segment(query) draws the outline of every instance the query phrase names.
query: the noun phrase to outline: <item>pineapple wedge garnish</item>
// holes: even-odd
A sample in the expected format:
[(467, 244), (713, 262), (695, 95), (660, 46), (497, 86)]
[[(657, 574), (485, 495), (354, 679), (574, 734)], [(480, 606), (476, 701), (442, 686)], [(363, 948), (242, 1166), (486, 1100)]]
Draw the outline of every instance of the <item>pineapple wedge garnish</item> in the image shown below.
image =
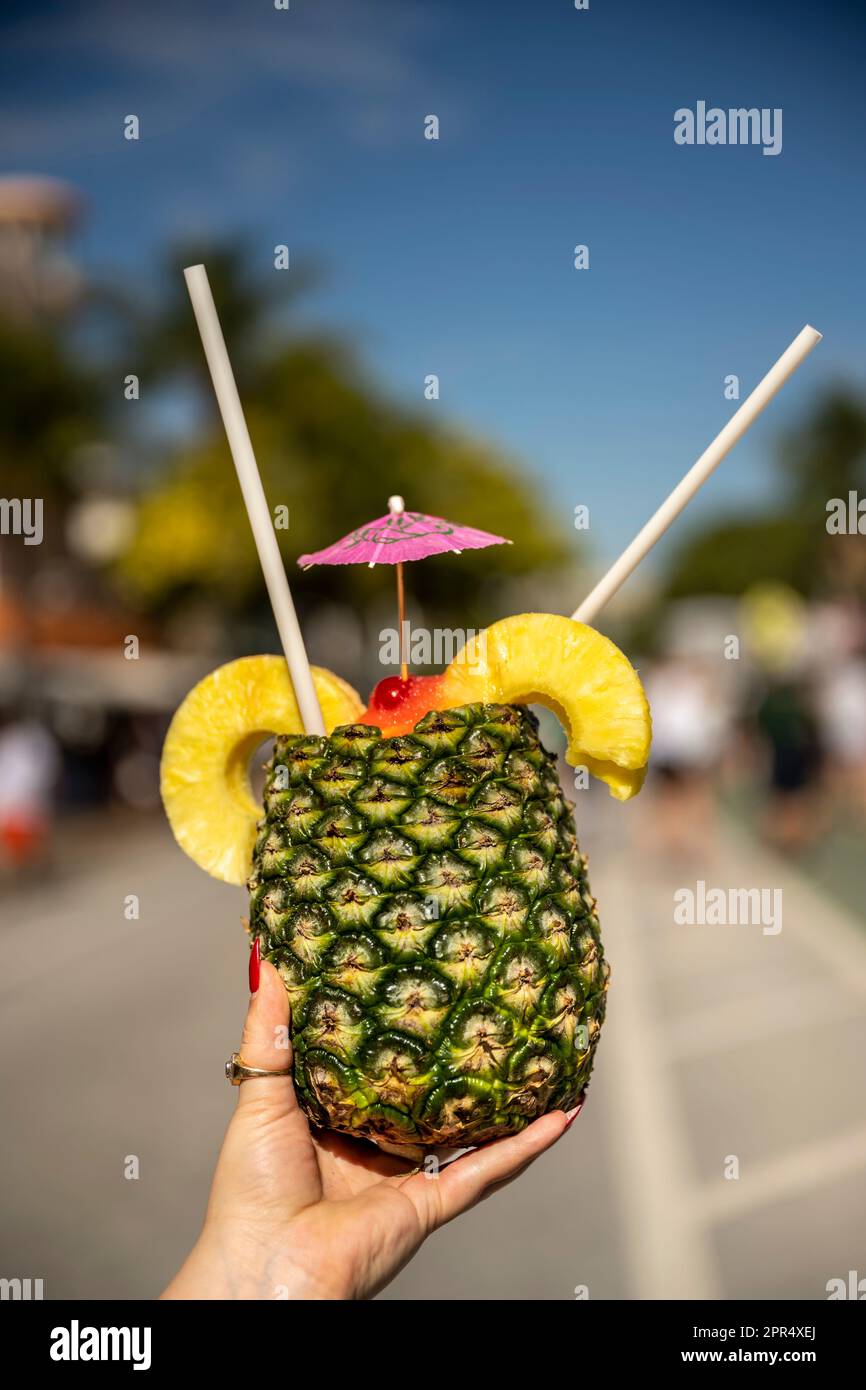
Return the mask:
[(638, 793), (645, 777), (651, 741), (650, 709), (639, 678), (628, 659), (611, 641), (587, 625), (559, 615), (531, 613), (507, 617), (472, 637), (446, 670), (437, 702), (444, 709), (481, 701), (506, 704), (543, 703), (557, 715), (568, 736), (567, 761), (574, 767), (585, 766), (590, 773), (607, 783), (613, 796), (624, 801)]
[[(638, 793), (645, 777), (651, 738), (650, 710), (637, 674), (619, 648), (592, 628), (557, 614), (524, 614), (506, 618), (472, 637), (441, 677), (430, 680), (430, 704), (439, 710), (477, 703), (544, 704), (556, 714), (568, 735), (567, 761), (606, 782), (613, 796), (623, 801)], [(166, 737), (161, 764), (161, 791), (168, 819), (178, 843), (201, 868), (226, 882), (243, 884), (249, 874), (261, 810), (249, 784), (249, 761), (256, 748), (271, 735), (304, 732), (287, 665), (281, 656), (244, 657), (215, 670), (193, 689), (176, 712)], [(312, 668), (327, 731), (359, 720), (365, 709), (353, 687), (328, 670)]]
[[(250, 788), (249, 763), (255, 749), (273, 734), (303, 734), (303, 725), (286, 662), (281, 656), (267, 655), (240, 658), (216, 669), (193, 688), (175, 713), (166, 737), (161, 762), (161, 793), (168, 818), (178, 844), (200, 867), (213, 876), (233, 884), (243, 884), (249, 876), (261, 807)], [(353, 687), (326, 669), (313, 667), (314, 682), (328, 733), (337, 725), (354, 723), (365, 707)]]

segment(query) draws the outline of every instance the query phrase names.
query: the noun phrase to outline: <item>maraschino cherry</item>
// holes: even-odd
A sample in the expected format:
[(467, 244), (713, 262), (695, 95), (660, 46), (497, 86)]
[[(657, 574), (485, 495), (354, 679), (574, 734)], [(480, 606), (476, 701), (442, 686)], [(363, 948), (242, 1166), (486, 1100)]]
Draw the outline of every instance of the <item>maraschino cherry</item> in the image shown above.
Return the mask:
[(397, 676), (386, 677), (377, 684), (371, 695), (368, 707), (359, 722), (376, 726), (389, 736), (410, 732), (418, 721), (429, 711), (438, 707), (437, 700), (443, 677), (439, 675), (429, 676), (413, 676), (404, 677)]
[(378, 683), (371, 694), (370, 706), (383, 711), (394, 710), (411, 698), (417, 685), (422, 678), (393, 676), (385, 678)]

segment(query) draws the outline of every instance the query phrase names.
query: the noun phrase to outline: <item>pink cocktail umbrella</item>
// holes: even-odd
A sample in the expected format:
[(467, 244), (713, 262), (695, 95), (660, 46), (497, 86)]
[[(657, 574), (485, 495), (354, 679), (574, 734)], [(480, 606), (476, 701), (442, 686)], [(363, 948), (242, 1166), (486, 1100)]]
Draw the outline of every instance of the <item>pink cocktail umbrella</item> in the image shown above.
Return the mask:
[(505, 538), (430, 515), (406, 511), (402, 497), (389, 497), (389, 513), (357, 528), (338, 541), (319, 551), (299, 556), (298, 564), (306, 569), (318, 564), (340, 565), (366, 563), (370, 568), (379, 563), (394, 564), (396, 568), (402, 678), (406, 679), (408, 672), (405, 656), (405, 600), (403, 574), (403, 563), (447, 552), (458, 554), (467, 549), (478, 549), (499, 544), (512, 544)]

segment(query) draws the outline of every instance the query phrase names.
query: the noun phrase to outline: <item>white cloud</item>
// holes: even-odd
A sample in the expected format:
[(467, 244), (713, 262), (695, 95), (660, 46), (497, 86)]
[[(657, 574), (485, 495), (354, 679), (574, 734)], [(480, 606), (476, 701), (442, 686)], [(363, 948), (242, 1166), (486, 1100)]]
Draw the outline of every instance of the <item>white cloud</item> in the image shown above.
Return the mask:
[(323, 94), (333, 103), (335, 117), (364, 144), (370, 143), (373, 124), (387, 143), (390, 109), (410, 97), (422, 79), (418, 51), (429, 36), (430, 9), (379, 0), (294, 0), (289, 12), (265, 6), (254, 11), (241, 3), (190, 0), (181, 7), (175, 1), (95, 0), (90, 4), (8, 26), (3, 44), (8, 64), (19, 61), (83, 74), (73, 103), (66, 95), (66, 83), (55, 96), (24, 97), (8, 87), (0, 99), (3, 154), (8, 161), (46, 161), (59, 155), (103, 152), (117, 146), (120, 121), (129, 110), (141, 115), (148, 136), (165, 136), (217, 107), (246, 101), (258, 82), (283, 77), (292, 88)]

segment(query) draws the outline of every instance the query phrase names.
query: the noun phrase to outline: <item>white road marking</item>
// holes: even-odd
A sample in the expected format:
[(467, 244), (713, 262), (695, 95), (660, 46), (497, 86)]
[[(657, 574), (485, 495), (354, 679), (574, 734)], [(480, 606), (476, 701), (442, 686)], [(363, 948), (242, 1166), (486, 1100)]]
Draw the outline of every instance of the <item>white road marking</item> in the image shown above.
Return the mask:
[[(783, 936), (787, 932), (793, 936), (838, 977), (843, 987), (866, 997), (866, 938), (861, 924), (857, 923), (851, 912), (826, 895), (788, 863), (778, 860), (772, 863), (773, 883), (782, 889), (783, 915)], [(741, 830), (725, 824), (725, 834), (731, 846), (732, 862), (754, 861), (755, 855), (753, 844)], [(747, 867), (742, 870), (746, 882), (750, 881)], [(792, 903), (797, 904), (794, 913), (790, 907)]]
[(689, 1187), (688, 1143), (661, 1032), (648, 1005), (647, 980), (651, 977), (643, 962), (642, 921), (644, 917), (634, 889), (639, 889), (624, 857), (607, 860), (599, 888), (604, 916), (605, 949), (613, 969), (608, 1017), (604, 1027), (605, 1085), (611, 1092), (611, 1148), (625, 1243), (631, 1299), (715, 1299), (721, 1296), (717, 1271), (705, 1228), (693, 1220), (685, 1200)]
[(692, 1191), (685, 1204), (691, 1217), (696, 1222), (720, 1222), (813, 1191), (866, 1168), (866, 1123), (849, 1132), (799, 1147), (779, 1157), (748, 1165), (737, 1180), (720, 1179)]
[(838, 988), (832, 984), (819, 987), (805, 983), (763, 995), (756, 994), (740, 995), (711, 1007), (679, 1016), (670, 1021), (667, 1033), (667, 1050), (671, 1060), (680, 1061), (715, 1055), (760, 1040), (799, 1030), (814, 1032), (815, 1025), (826, 1020), (836, 1022), (862, 1014), (862, 1002), (853, 996), (841, 1000)]

